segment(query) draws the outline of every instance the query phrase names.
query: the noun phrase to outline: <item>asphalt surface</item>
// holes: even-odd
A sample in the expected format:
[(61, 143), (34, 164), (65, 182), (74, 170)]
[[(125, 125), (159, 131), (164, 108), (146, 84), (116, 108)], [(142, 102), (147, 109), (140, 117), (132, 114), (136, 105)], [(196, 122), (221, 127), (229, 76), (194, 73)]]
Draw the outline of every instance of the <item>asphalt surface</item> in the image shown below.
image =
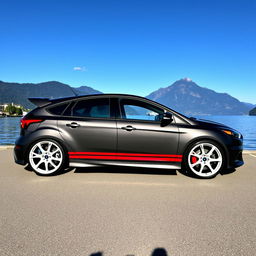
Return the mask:
[[(123, 256), (132, 255), (136, 256), (219, 255), (255, 255), (256, 247), (256, 154), (244, 154), (245, 165), (230, 174), (218, 175), (215, 179), (207, 180), (200, 180), (188, 177), (180, 173), (156, 170), (88, 168), (73, 170), (61, 175), (52, 177), (40, 177), (13, 162), (11, 149), (0, 150), (0, 255), (26, 255), (37, 256), (44, 255)], [(164, 248), (166, 253), (157, 252), (153, 253), (155, 248)]]

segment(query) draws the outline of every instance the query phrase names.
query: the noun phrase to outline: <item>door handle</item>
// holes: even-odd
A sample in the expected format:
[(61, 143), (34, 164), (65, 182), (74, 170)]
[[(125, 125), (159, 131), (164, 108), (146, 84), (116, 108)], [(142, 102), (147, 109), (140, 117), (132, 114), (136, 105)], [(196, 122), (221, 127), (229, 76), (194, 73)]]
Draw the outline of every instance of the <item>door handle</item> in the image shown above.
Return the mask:
[(71, 123), (66, 124), (66, 126), (72, 128), (76, 128), (80, 126), (81, 125), (75, 122), (71, 122)]
[(131, 131), (136, 130), (136, 128), (130, 125), (123, 127), (120, 128), (127, 131)]

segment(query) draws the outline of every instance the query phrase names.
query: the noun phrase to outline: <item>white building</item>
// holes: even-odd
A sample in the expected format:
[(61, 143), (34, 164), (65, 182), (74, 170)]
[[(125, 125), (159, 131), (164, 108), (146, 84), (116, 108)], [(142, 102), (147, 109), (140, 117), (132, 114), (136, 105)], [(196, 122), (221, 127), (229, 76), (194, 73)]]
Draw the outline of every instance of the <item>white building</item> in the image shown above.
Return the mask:
[[(4, 109), (5, 111), (5, 108), (10, 104), (8, 103), (3, 103), (5, 104), (0, 104), (0, 115), (1, 115), (5, 114)], [(21, 108), (21, 106), (19, 105), (13, 104), (15, 103), (11, 103), (11, 105), (17, 107), (17, 108)]]
[(0, 104), (0, 115), (2, 115), (3, 114), (5, 109), (8, 105), (9, 104)]

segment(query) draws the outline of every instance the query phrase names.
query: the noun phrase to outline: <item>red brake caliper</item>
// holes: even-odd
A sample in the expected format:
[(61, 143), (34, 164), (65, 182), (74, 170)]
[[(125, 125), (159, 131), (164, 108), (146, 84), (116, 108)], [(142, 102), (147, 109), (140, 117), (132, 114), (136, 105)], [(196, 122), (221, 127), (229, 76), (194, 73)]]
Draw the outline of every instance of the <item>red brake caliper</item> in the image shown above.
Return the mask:
[(197, 157), (193, 156), (192, 155), (191, 162), (192, 160), (192, 164), (196, 163), (197, 161)]

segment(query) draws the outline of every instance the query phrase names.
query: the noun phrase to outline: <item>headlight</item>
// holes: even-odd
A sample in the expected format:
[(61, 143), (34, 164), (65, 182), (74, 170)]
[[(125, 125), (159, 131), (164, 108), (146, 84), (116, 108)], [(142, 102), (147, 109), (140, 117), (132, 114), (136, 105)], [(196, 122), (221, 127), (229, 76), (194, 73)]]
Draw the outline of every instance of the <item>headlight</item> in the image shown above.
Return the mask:
[(242, 137), (241, 133), (235, 131), (227, 130), (221, 130), (228, 135), (233, 136), (240, 139), (241, 137), (242, 139)]

